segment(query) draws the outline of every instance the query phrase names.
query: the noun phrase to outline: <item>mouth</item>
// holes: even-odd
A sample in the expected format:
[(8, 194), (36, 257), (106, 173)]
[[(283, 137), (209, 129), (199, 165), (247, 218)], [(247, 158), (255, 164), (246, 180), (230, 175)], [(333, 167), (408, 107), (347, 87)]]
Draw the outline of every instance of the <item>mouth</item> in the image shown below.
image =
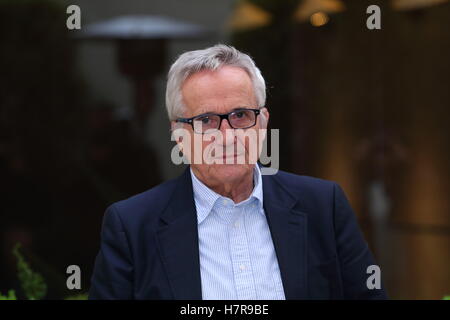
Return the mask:
[(237, 159), (245, 156), (245, 154), (243, 153), (241, 154), (233, 154), (231, 155), (223, 154), (222, 157), (218, 157), (219, 160), (220, 158), (224, 161), (226, 161), (228, 159), (236, 160)]
[(241, 155), (234, 154), (230, 155), (224, 154), (222, 156), (223, 159), (230, 158), (236, 158)]

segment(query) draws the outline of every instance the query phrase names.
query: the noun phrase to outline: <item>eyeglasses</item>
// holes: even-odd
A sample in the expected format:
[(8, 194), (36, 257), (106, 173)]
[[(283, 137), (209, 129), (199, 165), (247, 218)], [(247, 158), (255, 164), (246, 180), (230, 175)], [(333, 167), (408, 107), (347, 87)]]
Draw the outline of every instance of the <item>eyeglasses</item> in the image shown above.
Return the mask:
[(246, 129), (252, 127), (256, 124), (257, 116), (261, 113), (260, 109), (253, 109), (241, 108), (225, 114), (206, 113), (190, 118), (179, 118), (174, 121), (179, 122), (191, 124), (191, 125), (195, 133), (203, 134), (210, 130), (208, 133), (212, 131), (219, 130), (223, 119), (227, 120), (231, 128), (236, 129)]

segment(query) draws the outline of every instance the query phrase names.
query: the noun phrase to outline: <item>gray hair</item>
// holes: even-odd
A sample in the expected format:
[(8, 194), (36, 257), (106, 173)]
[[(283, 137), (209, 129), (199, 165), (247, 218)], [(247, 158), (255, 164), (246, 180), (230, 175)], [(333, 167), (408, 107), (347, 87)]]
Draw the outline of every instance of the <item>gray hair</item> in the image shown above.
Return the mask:
[(203, 70), (216, 70), (224, 66), (231, 66), (238, 67), (247, 72), (252, 81), (256, 100), (258, 107), (264, 107), (266, 98), (266, 88), (265, 81), (261, 73), (250, 56), (239, 51), (235, 47), (219, 44), (205, 49), (186, 52), (180, 55), (176, 61), (172, 65), (169, 71), (166, 92), (166, 104), (169, 120), (174, 120), (183, 114), (185, 107), (182, 96), (181, 89), (184, 82), (190, 75)]

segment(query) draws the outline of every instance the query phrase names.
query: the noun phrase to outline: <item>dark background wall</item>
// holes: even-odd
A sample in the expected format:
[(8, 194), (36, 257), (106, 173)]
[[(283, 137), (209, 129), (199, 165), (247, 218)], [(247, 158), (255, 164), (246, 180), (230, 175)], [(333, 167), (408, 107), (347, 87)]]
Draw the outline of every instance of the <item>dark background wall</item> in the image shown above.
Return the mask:
[[(101, 221), (105, 208), (111, 203), (147, 189), (180, 173), (183, 168), (170, 163), (171, 142), (164, 103), (165, 75), (171, 62), (182, 52), (206, 47), (221, 42), (232, 44), (251, 55), (262, 71), (268, 86), (268, 107), (271, 114), (271, 128), (281, 128), (280, 169), (336, 181), (344, 187), (368, 241), (377, 258), (391, 298), (422, 299), (439, 299), (450, 291), (449, 133), (448, 129), (450, 84), (450, 31), (448, 27), (450, 4), (430, 5), (425, 1), (409, 10), (402, 10), (392, 5), (403, 1), (341, 1), (345, 9), (328, 13), (329, 22), (319, 28), (298, 18), (299, 9), (310, 1), (279, 1), (268, 0), (226, 1), (197, 0), (191, 1), (160, 0), (150, 1), (58, 1), (0, 0), (0, 115), (1, 239), (0, 292), (18, 287), (11, 247), (20, 240), (33, 267), (44, 275), (49, 284), (48, 298), (60, 298), (65, 295), (65, 266), (79, 264), (83, 271), (83, 291), (88, 290), (90, 272), (98, 249)], [(161, 15), (197, 24), (210, 31), (197, 39), (164, 41), (164, 60), (142, 62), (157, 67), (145, 89), (139, 91), (135, 82), (124, 74), (119, 62), (118, 42), (74, 39), (74, 33), (65, 28), (67, 4), (79, 4), (82, 12), (82, 27), (117, 16), (136, 14)], [(382, 9), (382, 30), (366, 29), (366, 7), (377, 3)], [(144, 100), (145, 111), (137, 107)]]

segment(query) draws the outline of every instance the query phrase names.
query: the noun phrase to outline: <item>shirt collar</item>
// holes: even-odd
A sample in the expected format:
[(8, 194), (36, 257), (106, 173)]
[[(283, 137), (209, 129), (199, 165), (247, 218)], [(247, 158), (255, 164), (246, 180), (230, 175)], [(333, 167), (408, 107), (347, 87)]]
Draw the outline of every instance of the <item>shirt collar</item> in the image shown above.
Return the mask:
[[(215, 192), (208, 187), (196, 177), (191, 168), (190, 169), (190, 173), (191, 173), (194, 197), (196, 207), (197, 215), (197, 221), (199, 225), (209, 214), (212, 210), (217, 200), (222, 199), (228, 199)], [(262, 177), (260, 169), (257, 163), (254, 167), (253, 182), (254, 180), (254, 188), (251, 195), (245, 200), (236, 205), (240, 205), (249, 202), (249, 199), (253, 198), (257, 199), (258, 203), (259, 209), (261, 209), (263, 204), (263, 196)], [(258, 210), (259, 214), (264, 214), (263, 210)]]

